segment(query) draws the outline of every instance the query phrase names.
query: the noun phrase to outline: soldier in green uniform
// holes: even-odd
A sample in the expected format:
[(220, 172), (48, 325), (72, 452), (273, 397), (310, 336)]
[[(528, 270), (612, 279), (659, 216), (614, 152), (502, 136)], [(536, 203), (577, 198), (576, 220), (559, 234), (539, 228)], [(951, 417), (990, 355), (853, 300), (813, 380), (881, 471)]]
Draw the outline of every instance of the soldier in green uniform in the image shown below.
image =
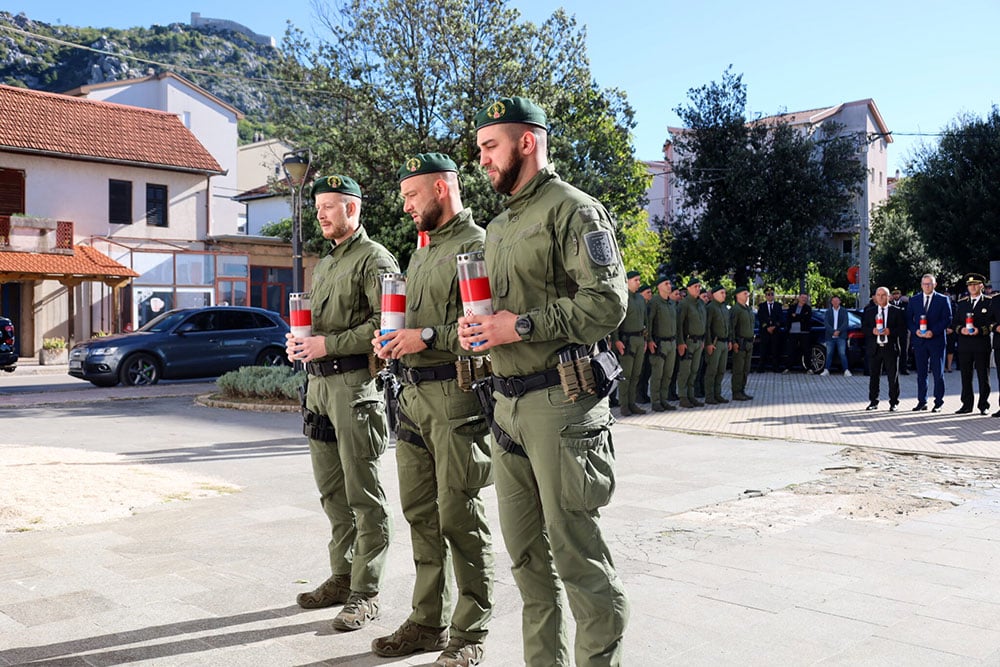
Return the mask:
[[(461, 317), (459, 335), (463, 348), (491, 351), (495, 396), (493, 461), (501, 528), (523, 604), (522, 621), (524, 663), (532, 667), (570, 666), (563, 591), (576, 622), (574, 659), (578, 667), (592, 667), (623, 664), (622, 643), (629, 609), (625, 591), (598, 523), (599, 509), (610, 501), (615, 484), (612, 422), (607, 390), (567, 400), (557, 369), (561, 351), (595, 354), (594, 345), (615, 330), (625, 315), (627, 296), (624, 268), (609, 214), (598, 201), (561, 180), (547, 161), (546, 115), (534, 102), (518, 97), (496, 100), (475, 116), (480, 159), (495, 190), (508, 196), (505, 210), (487, 226), (485, 256), (495, 315)], [(501, 429), (511, 441), (504, 443), (495, 429)]]
[(656, 284), (657, 293), (651, 298), (650, 309), (648, 353), (652, 370), (650, 384), (651, 406), (654, 411), (677, 410), (668, 401), (670, 380), (673, 376), (676, 359), (677, 308), (671, 297), (673, 291), (671, 279), (662, 276)]
[(624, 377), (618, 388), (620, 408), (622, 416), (629, 416), (633, 414), (645, 414), (647, 411), (637, 406), (637, 394), (639, 387), (639, 379), (645, 355), (647, 336), (647, 302), (639, 290), (641, 279), (638, 271), (629, 271), (626, 275), (629, 294), (625, 318), (612, 335), (612, 339), (623, 369)]
[(735, 297), (735, 303), (730, 312), (733, 341), (732, 349), (733, 353), (731, 385), (733, 400), (741, 401), (752, 400), (753, 397), (746, 393), (747, 378), (750, 370), (754, 335), (754, 313), (748, 304), (749, 298), (749, 291), (747, 287), (741, 286), (736, 288)]
[(731, 348), (730, 319), (729, 312), (725, 304), (727, 294), (725, 288), (720, 285), (712, 289), (712, 299), (706, 307), (707, 321), (707, 330), (706, 345), (704, 353), (706, 357), (705, 388), (706, 397), (704, 403), (709, 404), (724, 404), (730, 402), (722, 396), (722, 384), (725, 374), (728, 358), (728, 354)]
[[(379, 335), (372, 342), (379, 358), (400, 360), (401, 391), (396, 456), (402, 509), (410, 529), (416, 575), (410, 616), (393, 634), (373, 640), (372, 651), (380, 656), (397, 657), (421, 651), (444, 650), (434, 667), (457, 667), (481, 660), (492, 607), (494, 562), (491, 535), (480, 490), (492, 483), (488, 428), (476, 395), (460, 388), (457, 379), (458, 344), (457, 323), (463, 307), (457, 281), (456, 255), (482, 250), (485, 232), (474, 224), (470, 210), (462, 207), (456, 163), (441, 153), (424, 153), (409, 157), (398, 172), (404, 211), (412, 217), (418, 231), (428, 232), (430, 243), (413, 254), (407, 273), (406, 328)], [(453, 567), (458, 594), (452, 614), (452, 598), (448, 582), (448, 569)]]
[(336, 175), (317, 179), (311, 187), (323, 236), (333, 245), (314, 270), (312, 284), (312, 337), (287, 339), (288, 359), (304, 363), (308, 378), (305, 415), (314, 475), (332, 531), (328, 549), (332, 576), (313, 591), (299, 595), (296, 602), (304, 608), (320, 608), (345, 603), (332, 624), (338, 630), (357, 630), (379, 616), (378, 592), (390, 539), (390, 511), (378, 476), (379, 460), (387, 445), (387, 425), (383, 400), (370, 371), (371, 340), (380, 320), (381, 303), (380, 274), (399, 271), (395, 258), (382, 246), (370, 239), (360, 222), (361, 190), (356, 181), (346, 176)]
[(695, 384), (697, 372), (701, 363), (707, 327), (707, 316), (704, 302), (700, 299), (701, 284), (699, 279), (693, 278), (686, 287), (688, 294), (680, 304), (677, 323), (678, 339), (677, 351), (679, 362), (677, 385), (680, 406), (685, 408), (700, 407), (705, 404), (695, 399)]

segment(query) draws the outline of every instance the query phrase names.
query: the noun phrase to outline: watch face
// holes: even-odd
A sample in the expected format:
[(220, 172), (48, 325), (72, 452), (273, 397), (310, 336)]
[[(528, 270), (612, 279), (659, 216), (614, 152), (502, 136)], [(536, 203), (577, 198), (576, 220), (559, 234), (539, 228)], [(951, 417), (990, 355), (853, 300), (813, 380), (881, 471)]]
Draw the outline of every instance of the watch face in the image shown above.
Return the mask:
[(518, 334), (523, 335), (527, 334), (531, 332), (532, 326), (531, 320), (523, 316), (516, 319), (515, 324), (515, 329)]
[(428, 327), (422, 329), (420, 334), (421, 340), (429, 345), (432, 343), (435, 337), (435, 329)]

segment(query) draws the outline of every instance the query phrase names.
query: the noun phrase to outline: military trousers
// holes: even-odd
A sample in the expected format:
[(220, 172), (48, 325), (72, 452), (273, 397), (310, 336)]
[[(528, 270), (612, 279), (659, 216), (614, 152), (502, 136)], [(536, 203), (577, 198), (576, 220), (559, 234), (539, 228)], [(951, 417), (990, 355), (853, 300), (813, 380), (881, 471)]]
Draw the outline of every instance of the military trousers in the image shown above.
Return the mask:
[[(471, 641), (483, 641), (492, 612), (494, 563), (491, 534), (480, 490), (493, 483), (488, 425), (482, 415), (479, 402), (473, 393), (461, 391), (454, 379), (404, 386), (400, 399), (400, 413), (407, 418), (401, 422), (396, 452), (402, 511), (409, 525), (416, 576), (412, 598), (411, 621), (431, 627), (451, 627), (451, 634)], [(452, 596), (448, 583), (450, 568), (454, 571), (457, 588), (457, 599), (452, 612)]]
[(703, 353), (706, 357), (705, 387), (706, 397), (717, 399), (722, 398), (722, 385), (726, 370), (728, 358), (728, 351), (727, 342), (720, 342), (715, 345), (714, 351), (710, 353), (706, 350)]
[(676, 351), (676, 341), (658, 341), (655, 353), (649, 355), (652, 369), (650, 383), (650, 395), (652, 403), (667, 402), (670, 394), (669, 388), (674, 375), (677, 356)]
[(732, 394), (745, 393), (749, 373), (751, 368), (752, 348), (752, 344), (747, 346), (741, 346), (739, 351), (733, 352), (731, 386)]
[(560, 386), (530, 392), (519, 398), (506, 398), (498, 393), (495, 416), (498, 425), (522, 445), (528, 457), (512, 454), (493, 444), (493, 462), (502, 534), (513, 564), (511, 569), (522, 599), (522, 629), (524, 641), (524, 663), (531, 667), (561, 667), (570, 665), (563, 593), (564, 588), (576, 625), (574, 656), (577, 667), (622, 665), (622, 638), (630, 610), (623, 585), (615, 570), (612, 556), (598, 526), (599, 508), (609, 503), (615, 486), (614, 455), (608, 399), (589, 396), (573, 402), (567, 400)]
[[(966, 409), (972, 409), (974, 401), (978, 410), (985, 411), (989, 409), (989, 399), (991, 392), (989, 374), (990, 342), (987, 337), (979, 336), (967, 336), (956, 334), (958, 343), (957, 353), (961, 382), (961, 408)], [(975, 394), (973, 390), (973, 375), (976, 376), (979, 392), (978, 402), (975, 401)]]
[(362, 592), (377, 592), (384, 571), (391, 534), (391, 519), (386, 498), (378, 476), (379, 460), (387, 446), (387, 426), (383, 400), (366, 368), (324, 377), (309, 376), (307, 408), (330, 419), (336, 434), (336, 443), (309, 439), (313, 471), (323, 507), (331, 526), (331, 537), (328, 546), (332, 575), (351, 575), (351, 590)]
[(642, 370), (646, 345), (644, 337), (640, 335), (627, 336), (625, 344), (625, 354), (620, 357), (620, 363), (623, 370), (624, 378), (619, 385), (619, 404), (624, 407), (635, 405), (639, 394), (639, 380)]
[(695, 385), (703, 354), (704, 342), (696, 340), (689, 343), (684, 356), (679, 358), (679, 368), (677, 382), (678, 397), (691, 401), (695, 400)]

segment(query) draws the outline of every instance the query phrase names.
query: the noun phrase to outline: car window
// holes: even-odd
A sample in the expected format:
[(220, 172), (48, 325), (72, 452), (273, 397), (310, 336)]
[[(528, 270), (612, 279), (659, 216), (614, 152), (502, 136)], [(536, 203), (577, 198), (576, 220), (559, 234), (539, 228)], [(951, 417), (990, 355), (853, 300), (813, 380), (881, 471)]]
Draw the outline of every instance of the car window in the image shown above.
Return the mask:
[(255, 323), (255, 328), (276, 328), (276, 323), (264, 314), (258, 313), (251, 313), (254, 317)]
[(211, 311), (202, 311), (194, 314), (187, 320), (178, 327), (179, 331), (186, 332), (195, 332), (212, 331), (218, 329), (218, 324), (216, 314)]
[(189, 314), (185, 311), (169, 311), (158, 316), (137, 330), (147, 332), (162, 332), (171, 330)]
[(222, 323), (220, 327), (229, 330), (243, 330), (256, 328), (256, 322), (252, 312), (237, 310), (226, 310), (218, 313)]

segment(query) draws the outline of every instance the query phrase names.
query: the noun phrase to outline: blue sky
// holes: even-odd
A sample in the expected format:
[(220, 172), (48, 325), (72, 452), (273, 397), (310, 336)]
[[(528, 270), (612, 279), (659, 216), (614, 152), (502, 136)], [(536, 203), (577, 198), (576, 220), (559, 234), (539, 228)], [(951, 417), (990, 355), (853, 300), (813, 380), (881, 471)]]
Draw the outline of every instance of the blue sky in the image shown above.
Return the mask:
[[(995, 0), (963, 0), (949, 4), (927, 0), (865, 2), (855, 0), (827, 3), (714, 0), (512, 0), (528, 20), (540, 21), (562, 6), (587, 28), (591, 69), (600, 86), (624, 89), (636, 113), (635, 150), (640, 159), (659, 159), (668, 128), (680, 123), (673, 109), (687, 103), (687, 90), (719, 79), (730, 63), (748, 86), (748, 109), (751, 114), (802, 110), (867, 98), (874, 99), (895, 139), (889, 148), (889, 173), (903, 169), (918, 142), (936, 142), (936, 138), (903, 135), (938, 132), (963, 112), (985, 117), (993, 104), (1000, 104), (1000, 42), (995, 31), (1000, 22), (1000, 3)], [(315, 0), (288, 0), (268, 3), (201, 0), (196, 3), (145, 3), (132, 0), (102, 0), (97, 3), (61, 0), (11, 0), (4, 9), (52, 24), (121, 28), (188, 21), (193, 10), (207, 17), (231, 19), (280, 40), (288, 20), (309, 32)]]

